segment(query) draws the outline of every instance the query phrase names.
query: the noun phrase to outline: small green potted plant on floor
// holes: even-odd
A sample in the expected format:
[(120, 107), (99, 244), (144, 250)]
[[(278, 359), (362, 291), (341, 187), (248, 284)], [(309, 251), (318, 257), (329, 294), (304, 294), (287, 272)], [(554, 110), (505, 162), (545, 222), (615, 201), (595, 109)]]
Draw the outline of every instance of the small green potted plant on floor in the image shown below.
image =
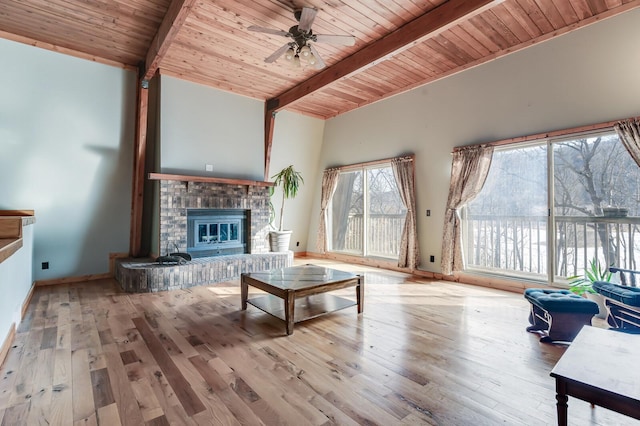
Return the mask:
[[(296, 171), (291, 164), (273, 176), (275, 187), (280, 187), (282, 191), (282, 202), (280, 210), (279, 225), (277, 229), (270, 231), (270, 235), (271, 251), (278, 252), (288, 251), (292, 232), (291, 230), (284, 230), (284, 209), (286, 199), (292, 199), (296, 197), (298, 192), (304, 181), (300, 172)], [(272, 209), (272, 220), (275, 213)], [(272, 196), (275, 191), (271, 191)]]
[(600, 311), (597, 315), (598, 318), (606, 318), (606, 309), (603, 296), (597, 293), (593, 288), (593, 283), (596, 281), (601, 281), (610, 282), (612, 275), (608, 268), (601, 266), (598, 260), (595, 258), (589, 262), (589, 266), (585, 270), (582, 276), (577, 275), (566, 278), (569, 280), (570, 287), (569, 290), (576, 294), (590, 299), (598, 303)]

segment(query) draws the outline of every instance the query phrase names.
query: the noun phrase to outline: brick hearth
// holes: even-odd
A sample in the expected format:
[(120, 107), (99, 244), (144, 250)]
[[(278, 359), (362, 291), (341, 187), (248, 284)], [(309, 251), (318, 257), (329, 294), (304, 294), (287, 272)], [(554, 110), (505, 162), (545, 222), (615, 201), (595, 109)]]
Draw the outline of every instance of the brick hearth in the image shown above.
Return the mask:
[(181, 265), (161, 265), (150, 260), (144, 261), (129, 259), (120, 259), (116, 261), (115, 277), (125, 291), (138, 293), (162, 291), (179, 289), (228, 281), (239, 278), (242, 272), (254, 272), (288, 267), (293, 265), (293, 252), (255, 254), (232, 255), (198, 258)]
[(187, 209), (241, 209), (250, 211), (250, 224), (247, 254), (197, 258), (181, 265), (159, 265), (151, 259), (123, 259), (116, 262), (115, 277), (125, 291), (132, 292), (151, 292), (177, 289), (226, 281), (238, 278), (242, 272), (253, 272), (288, 267), (293, 264), (293, 252), (269, 253), (269, 188), (266, 186), (173, 180), (160, 180), (159, 254), (164, 255), (177, 250), (183, 252), (187, 249)]

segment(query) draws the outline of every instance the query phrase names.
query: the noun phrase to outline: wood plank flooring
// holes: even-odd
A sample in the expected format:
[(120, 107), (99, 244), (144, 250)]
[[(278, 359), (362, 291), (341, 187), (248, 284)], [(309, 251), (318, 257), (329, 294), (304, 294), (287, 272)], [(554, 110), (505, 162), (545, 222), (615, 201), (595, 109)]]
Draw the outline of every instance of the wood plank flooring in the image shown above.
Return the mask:
[[(347, 425), (555, 425), (555, 393), (550, 371), (565, 347), (538, 343), (538, 336), (526, 332), (528, 305), (521, 295), (454, 283), (433, 282), (394, 272), (319, 260), (304, 259), (308, 262), (366, 274), (365, 311), (358, 317), (355, 307), (295, 325), (294, 334), (286, 337), (284, 323), (250, 306), (241, 312), (239, 281), (156, 294), (125, 294), (112, 279), (37, 288), (0, 373), (0, 425)], [(570, 398), (569, 411), (571, 425), (630, 425), (638, 422), (599, 407), (591, 408), (587, 403)], [(345, 289), (340, 295), (353, 298), (351, 289)]]

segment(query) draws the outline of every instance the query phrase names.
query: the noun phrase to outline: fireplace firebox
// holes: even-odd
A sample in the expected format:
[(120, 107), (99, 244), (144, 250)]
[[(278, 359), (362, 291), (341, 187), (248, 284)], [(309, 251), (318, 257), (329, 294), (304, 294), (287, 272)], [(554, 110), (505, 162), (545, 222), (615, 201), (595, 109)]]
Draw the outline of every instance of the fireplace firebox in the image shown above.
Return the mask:
[(206, 257), (250, 253), (248, 234), (251, 235), (248, 227), (251, 222), (250, 217), (251, 211), (242, 209), (187, 209), (187, 252), (193, 257)]

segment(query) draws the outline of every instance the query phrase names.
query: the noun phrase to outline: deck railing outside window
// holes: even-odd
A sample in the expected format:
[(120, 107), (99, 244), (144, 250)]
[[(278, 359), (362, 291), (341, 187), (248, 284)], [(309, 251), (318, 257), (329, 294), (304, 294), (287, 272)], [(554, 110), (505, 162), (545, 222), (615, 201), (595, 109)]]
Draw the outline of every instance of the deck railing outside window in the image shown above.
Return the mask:
[[(466, 266), (470, 269), (478, 269), (500, 274), (534, 276), (544, 279), (548, 273), (548, 255), (547, 232), (548, 220), (546, 216), (523, 217), (513, 216), (488, 216), (474, 215), (464, 218), (463, 224), (466, 228), (467, 239), (464, 243)], [(636, 269), (640, 258), (640, 217), (625, 217), (619, 218), (579, 216), (555, 216), (555, 276), (564, 277), (582, 274), (591, 259), (596, 258), (623, 268)]]
[[(399, 244), (406, 214), (371, 214), (369, 217), (369, 234), (367, 235), (368, 253), (373, 256), (397, 258), (399, 253)], [(361, 253), (363, 249), (362, 245), (364, 240), (362, 233), (365, 228), (363, 225), (363, 214), (352, 215), (348, 217), (343, 247), (336, 247), (336, 251), (351, 253)]]

